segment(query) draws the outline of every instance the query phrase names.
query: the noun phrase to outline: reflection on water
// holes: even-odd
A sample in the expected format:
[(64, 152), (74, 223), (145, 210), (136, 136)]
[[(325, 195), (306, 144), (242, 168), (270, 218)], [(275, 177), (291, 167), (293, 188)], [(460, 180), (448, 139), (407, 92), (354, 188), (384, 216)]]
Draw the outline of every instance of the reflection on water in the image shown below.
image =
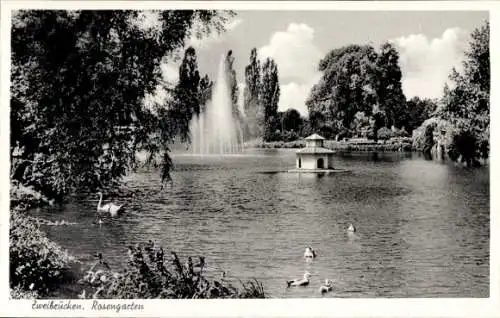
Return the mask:
[[(138, 173), (127, 178), (126, 185), (135, 195), (130, 198), (119, 198), (128, 202), (126, 213), (121, 219), (109, 220), (100, 227), (92, 223), (95, 217), (96, 196), (78, 199), (59, 209), (33, 211), (48, 219), (79, 223), (73, 226), (47, 226), (49, 235), (84, 261), (93, 253), (101, 251), (113, 267), (126, 262), (126, 245), (151, 239), (183, 257), (205, 255), (209, 266), (215, 271), (224, 269), (230, 277), (242, 280), (256, 278), (263, 282), (267, 292), (273, 297), (489, 297), (489, 169), (465, 169), (429, 161), (406, 154), (381, 154), (376, 161), (364, 156), (337, 156), (339, 167), (350, 169), (353, 173), (326, 175), (282, 173), (270, 174), (256, 173), (263, 171), (282, 171), (294, 166), (294, 151), (260, 150), (245, 156), (174, 156), (173, 186), (159, 192), (159, 175), (157, 171)], [(312, 274), (309, 287), (286, 289), (286, 280), (303, 276), (305, 269)], [(326, 277), (333, 281), (333, 292), (322, 296), (317, 290)], [(312, 262), (304, 262), (303, 253), (306, 246), (313, 246), (319, 256)], [(348, 223), (356, 224), (356, 234), (347, 234)]]

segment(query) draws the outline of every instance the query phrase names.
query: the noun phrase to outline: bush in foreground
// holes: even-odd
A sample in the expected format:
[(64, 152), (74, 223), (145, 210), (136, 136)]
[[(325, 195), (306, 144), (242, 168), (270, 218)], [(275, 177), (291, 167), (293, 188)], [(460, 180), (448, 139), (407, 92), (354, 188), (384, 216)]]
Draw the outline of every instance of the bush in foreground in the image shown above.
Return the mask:
[(13, 299), (35, 299), (39, 298), (39, 296), (37, 292), (33, 291), (26, 291), (21, 288), (18, 286), (14, 288), (10, 288), (10, 298)]
[(46, 295), (64, 281), (64, 275), (67, 267), (72, 258), (56, 243), (48, 239), (45, 235), (39, 228), (35, 221), (29, 218), (16, 210), (12, 210), (10, 220), (10, 286), (12, 290), (11, 298), (29, 298)]
[[(224, 276), (219, 280), (210, 280), (205, 277), (205, 261), (203, 257), (199, 257), (199, 263), (194, 265), (190, 256), (184, 266), (180, 261), (175, 252), (171, 252), (170, 261), (166, 259), (163, 249), (155, 247), (150, 240), (143, 248), (138, 244), (135, 248), (129, 247), (129, 261), (127, 267), (119, 272), (112, 272), (102, 258), (88, 271), (80, 282), (84, 286), (80, 298), (112, 298), (133, 299), (138, 298), (142, 299), (161, 298), (186, 299), (229, 298), (265, 298), (265, 293), (262, 284), (255, 280), (242, 284), (242, 288), (238, 289), (225, 281)], [(98, 265), (105, 268), (96, 270)]]

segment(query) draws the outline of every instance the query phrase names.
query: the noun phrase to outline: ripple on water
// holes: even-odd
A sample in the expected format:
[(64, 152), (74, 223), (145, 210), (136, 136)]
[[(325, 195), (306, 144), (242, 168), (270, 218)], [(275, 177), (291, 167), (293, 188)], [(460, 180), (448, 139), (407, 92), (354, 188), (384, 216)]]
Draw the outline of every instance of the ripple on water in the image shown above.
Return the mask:
[[(77, 197), (66, 206), (32, 212), (51, 221), (64, 219), (79, 224), (74, 226), (48, 226), (47, 233), (83, 260), (96, 251), (103, 251), (113, 267), (126, 261), (126, 245), (151, 239), (182, 257), (204, 255), (208, 266), (215, 272), (224, 270), (235, 279), (262, 279), (267, 292), (274, 297), (489, 297), (489, 174), (487, 169), (465, 172), (456, 168), (419, 159), (399, 157), (375, 162), (363, 157), (337, 158), (338, 166), (352, 169), (354, 173), (347, 175), (324, 176), (291, 174), (261, 174), (256, 172), (288, 169), (295, 164), (294, 152), (264, 151), (265, 156), (245, 156), (204, 158), (193, 156), (175, 156), (176, 168), (173, 173), (174, 185), (159, 192), (159, 172), (144, 172), (126, 177), (125, 196), (118, 199), (128, 203), (125, 215), (100, 227), (92, 224), (95, 214), (94, 195)], [(286, 288), (285, 280), (302, 276), (306, 269), (312, 274), (310, 286), (303, 288)], [(326, 277), (334, 282), (334, 291), (323, 296), (317, 290)], [(306, 246), (313, 246), (319, 256), (312, 262), (306, 263), (302, 256)], [(358, 230), (354, 236), (345, 231), (349, 223), (354, 223)]]

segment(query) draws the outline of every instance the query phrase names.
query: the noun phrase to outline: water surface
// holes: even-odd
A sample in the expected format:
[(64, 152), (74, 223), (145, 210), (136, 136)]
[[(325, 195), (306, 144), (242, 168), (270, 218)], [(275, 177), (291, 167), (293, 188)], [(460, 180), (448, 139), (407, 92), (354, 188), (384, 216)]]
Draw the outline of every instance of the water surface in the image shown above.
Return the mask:
[[(225, 270), (229, 277), (245, 280), (255, 278), (262, 281), (269, 296), (280, 298), (322, 297), (317, 291), (325, 277), (335, 282), (333, 292), (323, 297), (489, 297), (489, 172), (488, 168), (468, 169), (426, 160), (414, 154), (383, 154), (374, 162), (370, 156), (337, 157), (338, 167), (350, 169), (352, 173), (327, 175), (283, 173), (259, 173), (265, 171), (281, 171), (294, 167), (295, 155), (293, 151), (285, 150), (248, 150), (245, 155), (200, 157), (178, 154), (174, 156), (173, 186), (159, 192), (159, 171), (145, 171), (127, 177), (125, 186), (134, 192), (134, 197), (114, 199), (128, 203), (127, 213), (122, 217), (104, 224), (101, 228), (93, 224), (97, 195), (82, 196), (63, 206), (33, 212), (50, 220), (63, 220), (79, 223), (72, 226), (50, 226), (45, 228), (50, 236), (83, 261), (89, 260), (92, 253), (101, 252), (115, 269), (127, 260), (126, 247), (139, 241), (153, 240), (182, 257), (204, 255), (209, 266), (214, 273)], [(286, 288), (286, 279), (301, 278), (306, 269), (312, 274), (310, 286), (303, 288)], [(313, 262), (304, 262), (303, 253), (306, 246), (313, 246), (319, 255)], [(347, 235), (346, 228), (350, 222), (358, 228), (356, 235)]]

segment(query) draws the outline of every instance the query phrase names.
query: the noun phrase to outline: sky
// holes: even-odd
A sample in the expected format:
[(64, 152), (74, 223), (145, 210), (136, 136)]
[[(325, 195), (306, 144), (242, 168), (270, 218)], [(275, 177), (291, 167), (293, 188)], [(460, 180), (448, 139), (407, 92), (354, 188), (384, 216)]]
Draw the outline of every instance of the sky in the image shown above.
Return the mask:
[[(489, 19), (488, 12), (478, 11), (409, 11), (405, 12), (387, 11), (236, 11), (236, 16), (228, 22), (226, 32), (220, 35), (213, 34), (200, 39), (191, 38), (185, 46), (191, 45), (196, 49), (200, 73), (209, 75), (212, 79), (216, 78), (218, 65), (222, 57), (228, 50), (232, 50), (235, 58), (234, 64), (241, 92), (244, 84), (244, 68), (248, 64), (251, 48), (258, 48), (259, 58), (271, 57), (277, 62), (279, 73), (281, 92), (279, 106), (280, 111), (295, 107), (302, 115), (307, 115), (305, 102), (312, 86), (320, 79), (321, 73), (317, 71), (318, 63), (330, 50), (351, 44), (370, 44), (377, 48), (387, 40), (394, 44), (400, 55), (399, 63), (402, 71), (402, 87), (407, 99), (417, 96), (424, 98), (439, 98), (448, 79), (448, 75), (453, 67), (460, 67), (469, 39), (470, 33), (484, 21)], [(178, 64), (172, 62), (163, 66), (165, 79), (174, 80), (178, 77)]]

